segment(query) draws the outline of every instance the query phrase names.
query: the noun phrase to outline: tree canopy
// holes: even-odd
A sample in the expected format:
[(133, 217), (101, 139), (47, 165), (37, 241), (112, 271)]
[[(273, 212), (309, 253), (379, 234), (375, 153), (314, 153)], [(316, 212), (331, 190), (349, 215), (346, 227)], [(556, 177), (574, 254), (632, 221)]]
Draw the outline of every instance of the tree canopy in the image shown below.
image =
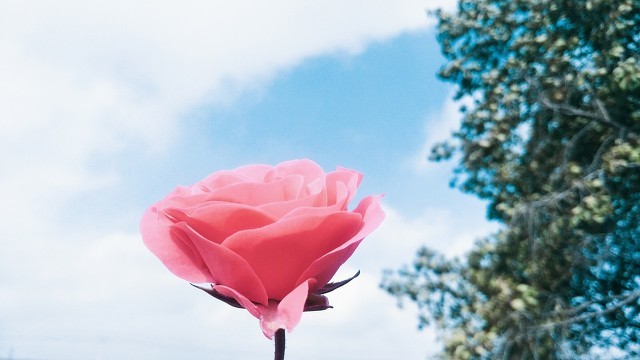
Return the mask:
[(419, 250), (412, 265), (386, 273), (381, 286), (400, 299), (414, 301), (420, 310), (419, 326), (434, 323), (443, 329), (444, 345), (441, 357), (453, 359), (552, 359), (596, 356), (598, 352), (640, 357), (640, 0), (459, 0), (456, 13), (436, 12), (439, 44), (447, 61), (439, 73), (440, 78), (456, 85), (456, 99), (463, 100), (461, 125), (452, 138), (432, 148), (432, 160), (457, 159), (454, 186), (488, 201), (488, 217), (504, 224), (498, 232), (478, 241), (463, 259), (449, 259), (425, 247)]

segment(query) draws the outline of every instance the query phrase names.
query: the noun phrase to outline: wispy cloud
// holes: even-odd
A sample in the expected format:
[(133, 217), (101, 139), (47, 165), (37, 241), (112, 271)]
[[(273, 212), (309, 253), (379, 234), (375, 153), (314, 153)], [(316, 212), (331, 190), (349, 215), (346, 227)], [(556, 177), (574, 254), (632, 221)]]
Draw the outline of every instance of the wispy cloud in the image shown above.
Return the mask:
[[(181, 133), (179, 122), (197, 104), (230, 101), (245, 88), (260, 86), (280, 70), (290, 67), (309, 57), (328, 52), (358, 53), (370, 42), (383, 40), (402, 32), (427, 26), (431, 20), (423, 14), (426, 8), (452, 1), (425, 2), (421, 1), (350, 2), (334, 1), (315, 6), (294, 1), (246, 2), (221, 3), (208, 1), (176, 2), (126, 1), (97, 1), (89, 3), (75, 0), (53, 2), (43, 1), (7, 1), (0, 5), (0, 30), (4, 35), (1, 43), (0, 74), (4, 84), (0, 91), (0, 151), (11, 155), (0, 160), (0, 165), (9, 175), (0, 179), (0, 188), (23, 194), (29, 189), (51, 193), (41, 182), (33, 183), (35, 173), (53, 179), (53, 192), (78, 191), (112, 179), (118, 175), (86, 170), (87, 162), (95, 155), (166, 150)], [(13, 188), (22, 183), (24, 188)]]
[[(358, 53), (371, 43), (431, 25), (423, 10), (455, 1), (389, 1), (372, 3), (364, 1), (332, 1), (316, 6), (294, 1), (249, 2), (175, 1), (6, 1), (0, 3), (0, 78), (4, 84), (0, 89), (0, 196), (4, 203), (0, 215), (0, 320), (0, 354), (46, 358), (55, 354), (85, 358), (177, 358), (188, 351), (196, 358), (211, 358), (211, 351), (229, 352), (248, 359), (271, 351), (252, 318), (221, 306), (214, 306), (207, 296), (196, 297), (144, 250), (135, 228), (115, 228), (99, 233), (102, 218), (79, 221), (71, 216), (66, 206), (87, 191), (107, 188), (121, 181), (122, 174), (97, 159), (168, 154), (182, 134), (185, 116), (195, 107), (208, 103), (231, 102), (240, 92), (266, 84), (272, 77), (310, 57), (332, 52)], [(379, 296), (373, 266), (360, 283), (335, 302), (347, 309), (380, 313), (381, 321), (406, 322), (385, 296)], [(418, 242), (438, 236), (438, 225), (428, 225), (433, 219), (447, 223), (447, 214), (426, 214), (418, 220), (407, 220), (390, 209), (390, 222), (384, 236), (401, 234), (407, 241), (398, 259)], [(388, 310), (367, 309), (359, 295), (372, 296)], [(336, 321), (344, 324), (349, 315), (337, 309), (334, 317), (309, 322)], [(311, 344), (314, 335), (300, 325), (300, 342)], [(380, 339), (374, 328), (366, 330), (366, 341)], [(381, 256), (386, 250), (373, 244), (371, 256)], [(407, 341), (418, 341), (422, 335), (416, 333)], [(421, 348), (412, 355), (422, 359)]]
[(469, 105), (470, 102), (467, 98), (459, 101), (453, 101), (453, 90), (450, 94), (440, 108), (435, 110), (426, 117), (424, 125), (424, 139), (422, 145), (409, 160), (412, 168), (419, 173), (425, 173), (436, 168), (436, 163), (428, 160), (431, 153), (431, 149), (438, 143), (451, 139), (452, 134), (459, 128), (462, 117), (460, 110), (460, 106), (465, 104)]

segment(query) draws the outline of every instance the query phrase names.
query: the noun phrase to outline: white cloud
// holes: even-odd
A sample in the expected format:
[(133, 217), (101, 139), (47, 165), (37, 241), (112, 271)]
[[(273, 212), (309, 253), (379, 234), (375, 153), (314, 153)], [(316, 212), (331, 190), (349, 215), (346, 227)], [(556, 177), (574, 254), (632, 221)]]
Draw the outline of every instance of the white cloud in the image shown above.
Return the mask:
[[(11, 332), (0, 337), (0, 353), (12, 347), (15, 357), (45, 357), (54, 354), (68, 354), (71, 348), (79, 358), (115, 358), (122, 359), (145, 358), (170, 359), (187, 354), (194, 359), (206, 359), (213, 352), (224, 358), (250, 359), (270, 354), (272, 344), (263, 337), (256, 320), (245, 311), (232, 308), (191, 287), (168, 272), (158, 260), (144, 248), (138, 234), (118, 233), (100, 236), (84, 231), (85, 242), (67, 238), (67, 242), (43, 243), (44, 249), (24, 247), (14, 255), (22, 259), (38, 260), (36, 264), (27, 260), (13, 265), (12, 271), (26, 276), (3, 280), (5, 285), (0, 291), (0, 307), (5, 328)], [(415, 307), (397, 309), (394, 299), (378, 288), (382, 269), (396, 269), (410, 260), (418, 247), (424, 244), (436, 247), (449, 255), (455, 255), (467, 249), (472, 239), (487, 232), (490, 226), (468, 226), (473, 215), (453, 217), (444, 209), (429, 209), (415, 218), (407, 218), (394, 209), (386, 207), (387, 218), (380, 229), (364, 241), (356, 253), (338, 273), (337, 280), (350, 276), (360, 269), (363, 273), (351, 283), (327, 295), (335, 308), (322, 312), (305, 314), (301, 323), (289, 337), (289, 353), (292, 358), (302, 357), (309, 359), (335, 358), (360, 359), (365, 352), (368, 359), (419, 359), (437, 350), (436, 335), (432, 329), (418, 332)]]
[[(476, 240), (491, 233), (497, 229), (499, 225), (486, 221), (484, 214), (484, 205), (481, 201), (474, 202), (470, 200), (464, 210), (450, 208), (449, 204), (443, 204), (439, 207), (428, 207), (423, 209), (421, 213), (411, 216), (402, 213), (396, 209), (385, 206), (386, 217), (381, 227), (364, 242), (359, 250), (355, 255), (353, 260), (359, 268), (374, 271), (382, 269), (396, 269), (412, 261), (418, 248), (426, 246), (440, 252), (448, 257), (460, 256), (469, 251)], [(349, 273), (341, 273), (341, 277), (348, 277)]]
[[(358, 53), (370, 43), (430, 25), (423, 9), (452, 1), (389, 1), (372, 3), (364, 1), (330, 1), (320, 5), (291, 1), (251, 2), (179, 1), (4, 1), (0, 5), (0, 78), (4, 84), (0, 89), (0, 197), (4, 201), (0, 216), (0, 319), (0, 354), (44, 358), (74, 354), (79, 358), (177, 358), (189, 351), (195, 358), (211, 358), (211, 352), (235, 354), (234, 358), (255, 358), (269, 353), (271, 344), (264, 339), (253, 318), (191, 291), (185, 283), (172, 277), (142, 246), (134, 229), (113, 229), (109, 235), (96, 234), (88, 224), (77, 224), (71, 219), (59, 224), (67, 200), (84, 192), (114, 184), (121, 174), (92, 163), (97, 156), (155, 153), (169, 150), (181, 133), (183, 116), (201, 103), (231, 101), (239, 92), (262, 85), (278, 72), (313, 56), (330, 52)], [(379, 321), (399, 325), (394, 336), (400, 336), (410, 315), (387, 305), (394, 300), (377, 294), (377, 265), (349, 290), (336, 293), (334, 302), (350, 314), (382, 316)], [(391, 209), (384, 236), (401, 234), (405, 240), (393, 258), (404, 259), (416, 243), (437, 237), (440, 225), (429, 223), (433, 218), (448, 222), (446, 213), (426, 214), (419, 219), (407, 220)], [(310, 319), (308, 330), (296, 329), (301, 343), (312, 344), (318, 335), (313, 326), (323, 322)], [(364, 330), (366, 341), (382, 341), (374, 326)], [(384, 305), (385, 311), (367, 308), (363, 294)], [(371, 245), (370, 256), (386, 255), (386, 247)], [(337, 308), (331, 324), (350, 318)], [(418, 348), (412, 356), (420, 359), (425, 352)], [(347, 325), (344, 331), (364, 331)], [(421, 333), (405, 341), (420, 339)], [(371, 344), (358, 344), (362, 350)]]
[(422, 145), (414, 155), (409, 159), (410, 167), (415, 171), (423, 174), (431, 171), (435, 169), (437, 164), (428, 160), (433, 146), (437, 143), (450, 139), (453, 132), (459, 128), (462, 116), (459, 110), (460, 106), (465, 102), (457, 102), (453, 100), (453, 91), (447, 97), (441, 108), (434, 111), (426, 117), (424, 131), (425, 137)]
[[(76, 193), (117, 179), (117, 175), (102, 169), (87, 171), (87, 164), (94, 156), (131, 152), (161, 151), (169, 147), (180, 133), (179, 120), (195, 106), (209, 102), (230, 101), (244, 89), (260, 86), (280, 70), (290, 67), (309, 57), (330, 52), (356, 53), (373, 41), (384, 40), (400, 33), (428, 26), (431, 21), (424, 13), (425, 9), (454, 1), (387, 1), (372, 3), (364, 1), (336, 1), (318, 3), (287, 1), (254, 1), (222, 2), (199, 0), (185, 2), (171, 1), (66, 1), (3, 1), (0, 5), (0, 53), (0, 77), (4, 81), (0, 93), (0, 152), (10, 155), (0, 160), (0, 167), (8, 173), (0, 181), (1, 196), (12, 206), (23, 206), (34, 202), (14, 195), (30, 193), (34, 199), (53, 193), (62, 196), (70, 192)], [(44, 186), (36, 174), (56, 179), (50, 187)]]
[[(425, 2), (421, 1), (350, 2), (334, 1), (316, 5), (292, 1), (242, 2), (178, 1), (65, 1), (3, 1), (0, 5), (0, 77), (4, 83), (0, 90), (0, 165), (4, 175), (0, 179), (0, 197), (4, 202), (0, 225), (4, 239), (26, 236), (40, 226), (45, 234), (66, 198), (119, 181), (119, 174), (91, 161), (97, 156), (129, 155), (167, 150), (180, 133), (182, 116), (203, 102), (228, 101), (242, 89), (258, 86), (279, 71), (315, 55), (335, 51), (357, 52), (368, 44), (429, 25), (423, 9), (454, 1)], [(29, 219), (38, 219), (37, 226)]]
[[(320, 313), (306, 313), (299, 327), (291, 335), (293, 343), (299, 341), (301, 350), (318, 349), (328, 346), (341, 350), (318, 355), (314, 357), (307, 357), (301, 352), (296, 357), (292, 352), (292, 358), (319, 359), (399, 359), (423, 359), (437, 350), (435, 330), (431, 329), (417, 330), (417, 311), (412, 307), (398, 308), (396, 300), (382, 291), (379, 287), (381, 269), (377, 268), (375, 272), (366, 270), (357, 278), (347, 285), (328, 295), (334, 308)], [(352, 273), (357, 268), (348, 266), (340, 271)]]
[(310, 341), (309, 348), (318, 339), (312, 335), (323, 334), (328, 342), (343, 350), (344, 359), (358, 358), (358, 351), (365, 347), (371, 349), (366, 358), (377, 359), (421, 359), (438, 351), (437, 332), (431, 326), (421, 331), (417, 330), (417, 310), (414, 304), (398, 309), (396, 300), (379, 288), (383, 269), (396, 270), (412, 261), (418, 248), (426, 245), (441, 252), (450, 257), (461, 255), (469, 250), (476, 239), (496, 230), (496, 225), (485, 221), (481, 206), (469, 208), (466, 212), (454, 214), (445, 208), (428, 208), (416, 216), (409, 217), (386, 205), (385, 210), (387, 216), (380, 228), (364, 241), (354, 255), (339, 271), (334, 279), (339, 280), (351, 276), (358, 270), (362, 271), (360, 276), (347, 285), (328, 295), (334, 308), (324, 313), (306, 315), (296, 332), (309, 337), (299, 341)]

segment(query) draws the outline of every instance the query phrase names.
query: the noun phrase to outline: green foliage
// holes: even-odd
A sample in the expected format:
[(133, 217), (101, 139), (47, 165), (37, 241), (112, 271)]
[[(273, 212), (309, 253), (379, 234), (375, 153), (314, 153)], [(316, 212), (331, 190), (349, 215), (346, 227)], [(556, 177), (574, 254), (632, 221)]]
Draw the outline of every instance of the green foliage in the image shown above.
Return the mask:
[(488, 200), (488, 218), (504, 223), (502, 230), (477, 243), (464, 260), (449, 260), (425, 248), (419, 251), (413, 266), (387, 273), (381, 286), (392, 294), (419, 304), (421, 326), (433, 322), (444, 330), (445, 344), (441, 357), (452, 359), (545, 359), (587, 357), (597, 349), (616, 349), (626, 356), (640, 356), (640, 0), (459, 0), (457, 13), (435, 12), (439, 20), (438, 39), (447, 61), (439, 77), (457, 85), (456, 99), (469, 98), (473, 105), (462, 108), (463, 121), (451, 140), (433, 148), (433, 160), (444, 160), (460, 154), (455, 182), (462, 190)]

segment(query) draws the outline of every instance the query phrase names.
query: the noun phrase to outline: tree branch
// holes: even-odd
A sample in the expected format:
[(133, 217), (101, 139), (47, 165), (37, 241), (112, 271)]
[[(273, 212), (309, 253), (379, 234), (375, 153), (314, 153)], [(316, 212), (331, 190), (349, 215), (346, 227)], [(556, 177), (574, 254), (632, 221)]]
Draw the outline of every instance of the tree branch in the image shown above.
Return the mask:
[(629, 134), (636, 136), (638, 136), (638, 134), (626, 126), (612, 119), (602, 100), (595, 96), (594, 99), (595, 106), (597, 111), (587, 111), (577, 107), (570, 105), (567, 103), (560, 103), (554, 102), (540, 92), (539, 103), (544, 107), (555, 112), (560, 112), (570, 116), (578, 116), (593, 119), (604, 125), (615, 128)]
[[(622, 294), (610, 297), (606, 300), (602, 301), (614, 300), (619, 298), (623, 298), (620, 301), (602, 310), (589, 312), (579, 315), (570, 317), (566, 319), (558, 321), (553, 321), (533, 327), (536, 329), (548, 329), (582, 322), (595, 317), (600, 317), (618, 310), (627, 305), (640, 298), (640, 289), (626, 294)], [(595, 301), (586, 303), (564, 312), (568, 314), (572, 314), (601, 302), (599, 301)]]

